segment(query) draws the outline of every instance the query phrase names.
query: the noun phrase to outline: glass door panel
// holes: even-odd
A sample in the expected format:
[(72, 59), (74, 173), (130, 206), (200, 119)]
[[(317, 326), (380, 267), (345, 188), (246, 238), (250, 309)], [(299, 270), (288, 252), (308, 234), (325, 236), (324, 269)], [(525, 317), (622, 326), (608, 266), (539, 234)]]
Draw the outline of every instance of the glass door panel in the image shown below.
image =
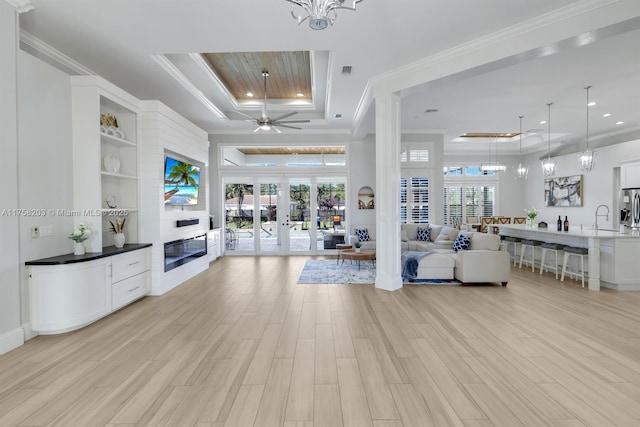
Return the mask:
[(345, 197), (345, 186), (344, 182), (323, 182), (317, 184), (317, 199), (316, 222), (319, 230), (318, 234), (323, 237), (317, 239), (317, 250), (336, 249), (336, 244), (344, 243), (345, 231), (344, 225), (346, 220)]
[(281, 252), (281, 228), (279, 224), (278, 214), (281, 213), (280, 204), (280, 196), (281, 192), (278, 188), (278, 185), (274, 183), (268, 184), (260, 184), (260, 220), (258, 233), (259, 237), (259, 242), (260, 252), (268, 253)]
[(254, 210), (253, 185), (245, 183), (227, 183), (225, 186), (225, 240), (226, 250), (231, 250), (239, 252), (251, 252), (255, 250), (254, 237), (254, 218), (253, 214)]
[(290, 214), (288, 231), (289, 239), (289, 252), (308, 252), (312, 250), (316, 240), (316, 226), (312, 223), (311, 216), (311, 207), (310, 205), (312, 188), (310, 182), (293, 182), (288, 185), (289, 204), (288, 209)]

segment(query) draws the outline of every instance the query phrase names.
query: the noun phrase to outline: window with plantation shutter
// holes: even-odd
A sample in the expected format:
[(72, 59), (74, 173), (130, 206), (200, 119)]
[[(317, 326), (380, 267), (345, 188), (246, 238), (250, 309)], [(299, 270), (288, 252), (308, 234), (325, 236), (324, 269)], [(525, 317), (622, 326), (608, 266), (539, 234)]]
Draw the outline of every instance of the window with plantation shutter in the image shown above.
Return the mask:
[(466, 222), (466, 218), (471, 216), (479, 218), (485, 216), (495, 216), (496, 187), (493, 185), (480, 185), (469, 183), (461, 184), (463, 183), (450, 183), (444, 185), (444, 200), (445, 224), (452, 225), (455, 218), (462, 223)]
[(400, 209), (401, 223), (428, 223), (429, 219), (429, 179), (422, 177), (410, 177), (406, 178), (402, 177), (401, 182), (400, 194), (401, 204)]

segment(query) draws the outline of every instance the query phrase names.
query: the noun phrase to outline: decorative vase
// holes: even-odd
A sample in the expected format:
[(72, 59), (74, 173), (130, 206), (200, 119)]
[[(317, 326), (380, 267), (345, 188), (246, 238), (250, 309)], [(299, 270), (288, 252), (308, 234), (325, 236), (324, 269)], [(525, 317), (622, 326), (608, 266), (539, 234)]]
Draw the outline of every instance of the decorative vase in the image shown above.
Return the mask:
[(114, 239), (115, 247), (117, 248), (121, 248), (124, 246), (125, 242), (125, 235), (122, 233), (117, 233), (114, 235)]
[(83, 242), (74, 242), (74, 255), (84, 255), (86, 251), (86, 250), (85, 246)]
[(361, 252), (361, 248), (356, 248), (355, 251), (356, 253), (360, 253)]
[(531, 228), (534, 228), (535, 224), (535, 219), (533, 218), (528, 217), (526, 221), (526, 225)]

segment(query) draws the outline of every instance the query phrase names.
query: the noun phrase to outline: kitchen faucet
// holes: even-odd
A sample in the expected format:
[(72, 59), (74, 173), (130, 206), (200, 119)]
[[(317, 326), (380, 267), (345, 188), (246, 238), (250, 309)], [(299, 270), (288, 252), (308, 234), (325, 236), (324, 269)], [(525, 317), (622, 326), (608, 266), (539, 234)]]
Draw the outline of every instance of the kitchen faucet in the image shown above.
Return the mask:
[[(595, 216), (594, 230), (598, 230), (598, 217), (600, 216), (604, 216), (606, 221), (610, 220), (609, 219), (609, 215), (610, 211), (608, 206), (604, 204), (600, 204), (596, 209)], [(607, 210), (606, 214), (602, 215), (598, 213), (601, 207), (605, 207)]]

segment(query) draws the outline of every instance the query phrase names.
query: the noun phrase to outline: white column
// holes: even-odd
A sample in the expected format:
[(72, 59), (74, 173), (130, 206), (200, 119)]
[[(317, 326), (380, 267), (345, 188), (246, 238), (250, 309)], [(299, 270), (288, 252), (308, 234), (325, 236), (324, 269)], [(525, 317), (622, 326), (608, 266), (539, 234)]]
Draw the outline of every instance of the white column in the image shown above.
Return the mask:
[(376, 170), (375, 207), (376, 213), (376, 246), (377, 254), (375, 287), (381, 289), (393, 291), (402, 288), (400, 257), (400, 108), (400, 96), (383, 92), (375, 96), (375, 124)]
[(588, 245), (588, 287), (590, 290), (599, 291), (600, 289), (600, 239), (596, 237), (590, 237)]

